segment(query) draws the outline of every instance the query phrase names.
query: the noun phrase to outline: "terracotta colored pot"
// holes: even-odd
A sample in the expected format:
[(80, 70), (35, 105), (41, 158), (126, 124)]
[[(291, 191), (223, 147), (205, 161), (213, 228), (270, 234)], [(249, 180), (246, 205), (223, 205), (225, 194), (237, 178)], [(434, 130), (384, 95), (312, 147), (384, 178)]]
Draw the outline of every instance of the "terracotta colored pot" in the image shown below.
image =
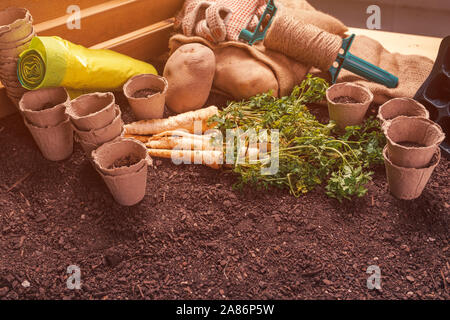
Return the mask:
[(387, 176), (390, 192), (397, 198), (405, 200), (412, 200), (420, 197), (434, 170), (439, 163), (440, 162), (441, 154), (440, 148), (437, 148), (430, 162), (426, 167), (417, 169), (415, 168), (406, 168), (395, 165), (390, 157), (387, 145), (384, 149), (384, 156)]
[(80, 139), (82, 141), (86, 143), (98, 146), (102, 144), (112, 140), (119, 136), (123, 130), (123, 121), (121, 117), (121, 112), (120, 108), (116, 104), (115, 111), (115, 117), (113, 121), (104, 127), (97, 129), (93, 129), (89, 131), (85, 131), (79, 130), (74, 126), (74, 130), (76, 134)]
[(33, 29), (32, 25), (33, 21), (32, 17), (30, 13), (27, 9), (11, 7), (0, 11), (0, 42), (13, 42), (23, 38), (30, 34)]
[(94, 93), (82, 95), (79, 97), (71, 101), (70, 107), (65, 110), (78, 130), (87, 131), (103, 128), (111, 123), (114, 119), (116, 115), (115, 108), (115, 98), (113, 94), (109, 92), (107, 93)]
[[(133, 139), (122, 138), (109, 143), (104, 144), (95, 150), (92, 154), (96, 168), (104, 174), (111, 176), (117, 176), (125, 174), (129, 174), (140, 170), (144, 164), (151, 165), (151, 160), (148, 154), (146, 146), (142, 143)], [(114, 167), (113, 165), (118, 160), (128, 156), (133, 156), (137, 161), (137, 162), (129, 166)]]
[[(58, 88), (52, 88), (40, 89), (26, 92), (22, 97), (19, 103), (19, 108), (25, 118), (32, 124), (39, 127), (53, 127), (69, 118), (65, 112), (66, 108), (70, 103), (70, 98), (67, 92), (62, 86)], [(47, 105), (52, 106), (48, 108), (43, 108)]]
[[(114, 141), (103, 145), (97, 153), (97, 150), (92, 153), (97, 170), (102, 177), (115, 200), (120, 204), (124, 206), (131, 206), (137, 204), (145, 197), (147, 181), (147, 174), (149, 161), (149, 157), (145, 154), (145, 160), (142, 159), (143, 153), (146, 149), (145, 145), (133, 139), (123, 139)], [(138, 149), (141, 160), (137, 163), (129, 167), (109, 168), (112, 164), (123, 156), (134, 154)], [(106, 174), (105, 171), (112, 173), (113, 175)]]
[(25, 45), (30, 43), (32, 39), (35, 35), (34, 29), (32, 29), (30, 33), (24, 37), (22, 38), (20, 38), (14, 41), (6, 42), (0, 42), (0, 50), (4, 50), (11, 49), (24, 46)]
[(73, 131), (69, 119), (53, 127), (45, 128), (40, 128), (30, 124), (25, 118), (24, 120), (25, 124), (29, 130), (44, 157), (51, 161), (59, 161), (69, 158), (73, 152)]
[[(358, 125), (362, 124), (368, 109), (374, 98), (374, 96), (368, 88), (354, 83), (340, 83), (332, 86), (327, 90), (326, 95), (330, 119), (335, 121), (340, 129), (344, 129), (348, 126)], [(349, 103), (335, 102), (335, 100), (340, 97), (349, 97), (359, 102), (356, 103)]]
[(417, 117), (421, 117), (429, 119), (429, 113), (427, 109), (421, 104), (414, 99), (406, 98), (397, 98), (390, 100), (379, 107), (378, 118), (383, 126), (386, 121), (390, 121), (400, 116)]
[[(165, 100), (168, 87), (168, 81), (163, 77), (151, 74), (142, 74), (131, 78), (123, 87), (124, 94), (127, 98), (135, 116), (138, 120), (155, 119), (163, 118), (165, 104)], [(155, 91), (159, 92), (146, 97), (138, 98), (134, 97), (135, 93), (145, 89), (149, 89)]]
[(436, 150), (445, 139), (445, 135), (439, 125), (428, 119), (419, 117), (412, 117), (400, 116), (386, 124), (383, 128), (387, 139), (390, 159), (395, 165), (408, 168), (422, 168), (428, 166)]

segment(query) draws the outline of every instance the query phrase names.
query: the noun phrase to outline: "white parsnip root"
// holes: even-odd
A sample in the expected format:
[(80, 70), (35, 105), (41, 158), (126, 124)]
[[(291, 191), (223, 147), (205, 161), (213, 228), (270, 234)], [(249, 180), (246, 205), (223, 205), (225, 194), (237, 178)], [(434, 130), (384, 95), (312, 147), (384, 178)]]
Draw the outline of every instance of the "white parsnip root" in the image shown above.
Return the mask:
[(148, 149), (149, 156), (170, 159), (179, 163), (192, 164), (200, 164), (205, 165), (214, 169), (219, 169), (223, 164), (223, 151), (201, 150), (180, 150), (158, 149)]
[(154, 135), (166, 131), (179, 130), (183, 129), (194, 134), (196, 122), (199, 122), (200, 129), (204, 132), (213, 127), (208, 124), (208, 120), (213, 116), (218, 114), (218, 108), (214, 106), (210, 106), (210, 107), (194, 111), (188, 112), (164, 119), (141, 120), (124, 126), (126, 134), (143, 135)]

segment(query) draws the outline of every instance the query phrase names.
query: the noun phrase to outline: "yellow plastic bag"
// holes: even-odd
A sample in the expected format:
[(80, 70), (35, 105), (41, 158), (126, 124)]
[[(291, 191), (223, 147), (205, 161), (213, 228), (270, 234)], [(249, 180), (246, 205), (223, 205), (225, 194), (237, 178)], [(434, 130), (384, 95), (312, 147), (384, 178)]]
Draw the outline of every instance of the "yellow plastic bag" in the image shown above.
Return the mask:
[(19, 80), (24, 88), (31, 90), (48, 87), (64, 87), (78, 91), (110, 91), (119, 90), (128, 79), (136, 75), (149, 73), (157, 74), (156, 70), (152, 65), (115, 52), (110, 50), (89, 49), (72, 43), (59, 37), (34, 37), (31, 42), (29, 48), (20, 54), (17, 72)]

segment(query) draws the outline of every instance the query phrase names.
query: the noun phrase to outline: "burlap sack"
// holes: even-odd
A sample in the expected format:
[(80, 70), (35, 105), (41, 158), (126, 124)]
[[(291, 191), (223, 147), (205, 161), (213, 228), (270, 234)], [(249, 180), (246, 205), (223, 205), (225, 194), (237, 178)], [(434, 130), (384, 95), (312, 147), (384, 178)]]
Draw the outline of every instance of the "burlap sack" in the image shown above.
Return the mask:
[[(268, 50), (261, 44), (251, 47), (241, 42), (224, 42), (217, 45), (210, 43), (201, 37), (187, 37), (177, 34), (170, 39), (170, 50), (172, 54), (180, 45), (196, 42), (209, 46), (216, 53), (217, 69), (212, 91), (219, 92), (237, 100), (247, 98), (260, 93), (266, 92), (270, 89), (282, 96), (289, 94), (295, 85), (299, 84), (309, 71), (330, 81), (329, 74), (321, 72), (308, 66), (303, 65), (279, 53)], [(416, 92), (429, 75), (433, 66), (433, 61), (425, 57), (413, 55), (404, 55), (387, 52), (379, 42), (364, 36), (357, 36), (351, 50), (353, 54), (383, 68), (399, 77), (399, 86), (394, 89), (389, 89), (385, 86), (368, 81), (343, 69), (337, 82), (355, 82), (370, 88), (374, 94), (374, 102), (381, 104), (393, 98), (402, 97), (412, 98)], [(318, 12), (306, 0), (280, 0), (276, 2), (281, 4), (279, 15), (288, 13), (301, 21), (311, 23), (322, 29), (335, 34), (342, 35), (348, 30), (340, 21), (328, 15)], [(176, 18), (176, 30), (181, 31), (180, 27), (184, 16), (183, 9)]]

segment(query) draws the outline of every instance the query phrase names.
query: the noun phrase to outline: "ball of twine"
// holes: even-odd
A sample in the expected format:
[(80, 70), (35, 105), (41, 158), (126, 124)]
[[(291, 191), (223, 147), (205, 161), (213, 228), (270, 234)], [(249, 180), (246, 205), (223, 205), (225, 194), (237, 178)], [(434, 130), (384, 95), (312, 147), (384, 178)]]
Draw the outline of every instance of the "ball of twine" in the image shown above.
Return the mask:
[(342, 45), (342, 38), (336, 35), (331, 34), (311, 24), (305, 24), (288, 16), (277, 16), (270, 28), (264, 42), (265, 47), (282, 53), (298, 61), (318, 68), (324, 71), (328, 71), (335, 61)]

